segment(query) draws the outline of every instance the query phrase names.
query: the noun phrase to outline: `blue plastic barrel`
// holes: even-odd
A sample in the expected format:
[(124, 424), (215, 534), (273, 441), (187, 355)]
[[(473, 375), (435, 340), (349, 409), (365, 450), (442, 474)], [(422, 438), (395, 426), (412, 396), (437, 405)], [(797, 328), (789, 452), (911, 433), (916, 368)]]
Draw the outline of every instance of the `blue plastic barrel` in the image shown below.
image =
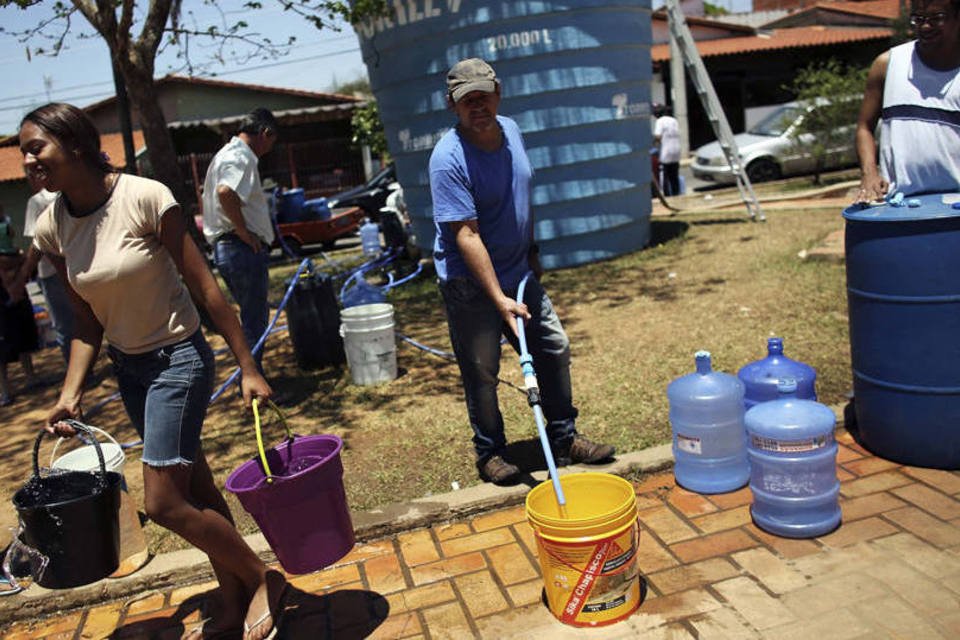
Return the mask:
[(307, 200), (303, 204), (303, 211), (302, 218), (305, 220), (325, 220), (331, 217), (331, 211), (327, 202), (327, 198), (323, 197)]
[(796, 398), (797, 382), (789, 380), (780, 382), (781, 399), (762, 403), (746, 412), (745, 423), (749, 438), (748, 450), (751, 470), (750, 487), (753, 497), (751, 512), (754, 523), (762, 529), (779, 536), (794, 538), (816, 537), (832, 531), (841, 523), (841, 512), (838, 500), (840, 484), (836, 472), (837, 445), (834, 438), (835, 416), (829, 408), (817, 402)]
[(803, 399), (817, 400), (815, 389), (816, 371), (807, 364), (793, 360), (783, 354), (783, 340), (779, 337), (772, 337), (767, 340), (767, 357), (750, 363), (739, 369), (738, 377), (745, 385), (745, 409), (748, 410), (759, 403), (778, 399), (778, 382), (782, 379), (794, 379), (797, 384), (796, 396)]
[(673, 434), (674, 474), (678, 483), (691, 491), (708, 494), (729, 492), (744, 486), (749, 480), (749, 465), (747, 457), (744, 425), (743, 384), (734, 376), (720, 372), (712, 372), (710, 352), (700, 351), (695, 354), (696, 372), (680, 377), (669, 384), (667, 391), (670, 407), (670, 418)]
[(853, 206), (845, 210), (847, 286), (857, 435), (860, 442), (874, 454), (908, 465), (952, 469), (960, 468), (960, 261), (960, 210), (952, 208), (953, 201), (960, 199), (960, 194), (935, 195), (918, 196), (920, 207), (877, 206), (865, 208)]
[(277, 203), (277, 220), (280, 224), (300, 221), (305, 197), (303, 188), (295, 188), (284, 191), (281, 195)]
[(503, 98), (498, 112), (518, 122), (535, 174), (530, 195), (542, 265), (548, 270), (610, 258), (644, 248), (650, 239), (650, 161), (648, 151), (652, 136), (650, 99), (652, 66), (650, 52), (652, 39), (650, 0), (628, 0), (615, 3), (599, 0), (542, 0), (527, 2), (437, 0), (432, 2), (389, 2), (393, 15), (354, 25), (397, 172), (408, 206), (417, 243), (425, 252), (431, 250), (435, 238), (428, 172), (429, 155), (439, 138), (457, 122), (445, 101), (445, 76), (450, 67), (463, 58), (480, 57), (492, 65), (500, 78)]

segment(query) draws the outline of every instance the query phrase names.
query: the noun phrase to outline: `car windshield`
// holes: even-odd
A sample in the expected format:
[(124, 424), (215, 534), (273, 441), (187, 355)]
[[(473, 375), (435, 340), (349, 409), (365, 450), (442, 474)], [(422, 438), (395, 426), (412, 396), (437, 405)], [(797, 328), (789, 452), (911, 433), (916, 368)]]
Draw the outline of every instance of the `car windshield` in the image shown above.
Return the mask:
[(793, 105), (785, 105), (773, 111), (748, 130), (748, 133), (766, 136), (781, 136), (790, 125), (795, 121), (802, 111), (800, 107)]

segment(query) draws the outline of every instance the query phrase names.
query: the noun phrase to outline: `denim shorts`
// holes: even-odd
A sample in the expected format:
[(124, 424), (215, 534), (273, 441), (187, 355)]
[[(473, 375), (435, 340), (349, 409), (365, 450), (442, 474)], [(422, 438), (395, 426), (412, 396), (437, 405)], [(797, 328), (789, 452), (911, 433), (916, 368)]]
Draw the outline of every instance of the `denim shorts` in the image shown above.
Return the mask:
[(118, 382), (120, 393), (128, 415), (144, 442), (141, 462), (153, 467), (158, 467), (194, 463), (199, 450), (201, 429), (212, 392), (214, 380), (214, 354), (199, 330), (188, 339), (144, 353), (126, 354), (111, 346), (108, 350)]

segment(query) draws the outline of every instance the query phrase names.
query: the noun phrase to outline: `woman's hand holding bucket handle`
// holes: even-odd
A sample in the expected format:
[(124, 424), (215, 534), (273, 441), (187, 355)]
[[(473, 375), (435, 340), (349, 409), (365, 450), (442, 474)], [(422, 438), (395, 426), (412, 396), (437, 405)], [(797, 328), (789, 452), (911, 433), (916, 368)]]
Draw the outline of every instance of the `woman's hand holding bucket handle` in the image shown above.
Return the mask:
[(70, 419), (75, 419), (82, 420), (82, 411), (78, 403), (65, 403), (61, 400), (48, 415), (46, 421), (44, 428), (47, 432), (63, 437), (73, 437), (77, 432), (73, 427), (63, 420)]
[(273, 394), (272, 389), (263, 376), (255, 367), (249, 371), (244, 370), (241, 374), (241, 389), (244, 405), (248, 410), (251, 406), (252, 400), (255, 397), (262, 401), (270, 399)]

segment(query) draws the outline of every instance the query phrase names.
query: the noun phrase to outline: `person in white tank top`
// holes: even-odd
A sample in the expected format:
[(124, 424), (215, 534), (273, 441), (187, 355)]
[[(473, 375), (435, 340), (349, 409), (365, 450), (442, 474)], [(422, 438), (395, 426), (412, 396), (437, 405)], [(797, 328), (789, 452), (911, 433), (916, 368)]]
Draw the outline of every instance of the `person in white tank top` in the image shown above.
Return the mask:
[[(881, 201), (888, 193), (901, 192), (906, 196), (922, 193), (960, 191), (960, 0), (912, 0), (910, 21), (916, 40), (897, 46), (878, 56), (871, 66), (857, 124), (856, 143), (861, 169), (861, 185), (855, 202)], [(882, 117), (879, 162), (875, 134), (877, 124)]]

